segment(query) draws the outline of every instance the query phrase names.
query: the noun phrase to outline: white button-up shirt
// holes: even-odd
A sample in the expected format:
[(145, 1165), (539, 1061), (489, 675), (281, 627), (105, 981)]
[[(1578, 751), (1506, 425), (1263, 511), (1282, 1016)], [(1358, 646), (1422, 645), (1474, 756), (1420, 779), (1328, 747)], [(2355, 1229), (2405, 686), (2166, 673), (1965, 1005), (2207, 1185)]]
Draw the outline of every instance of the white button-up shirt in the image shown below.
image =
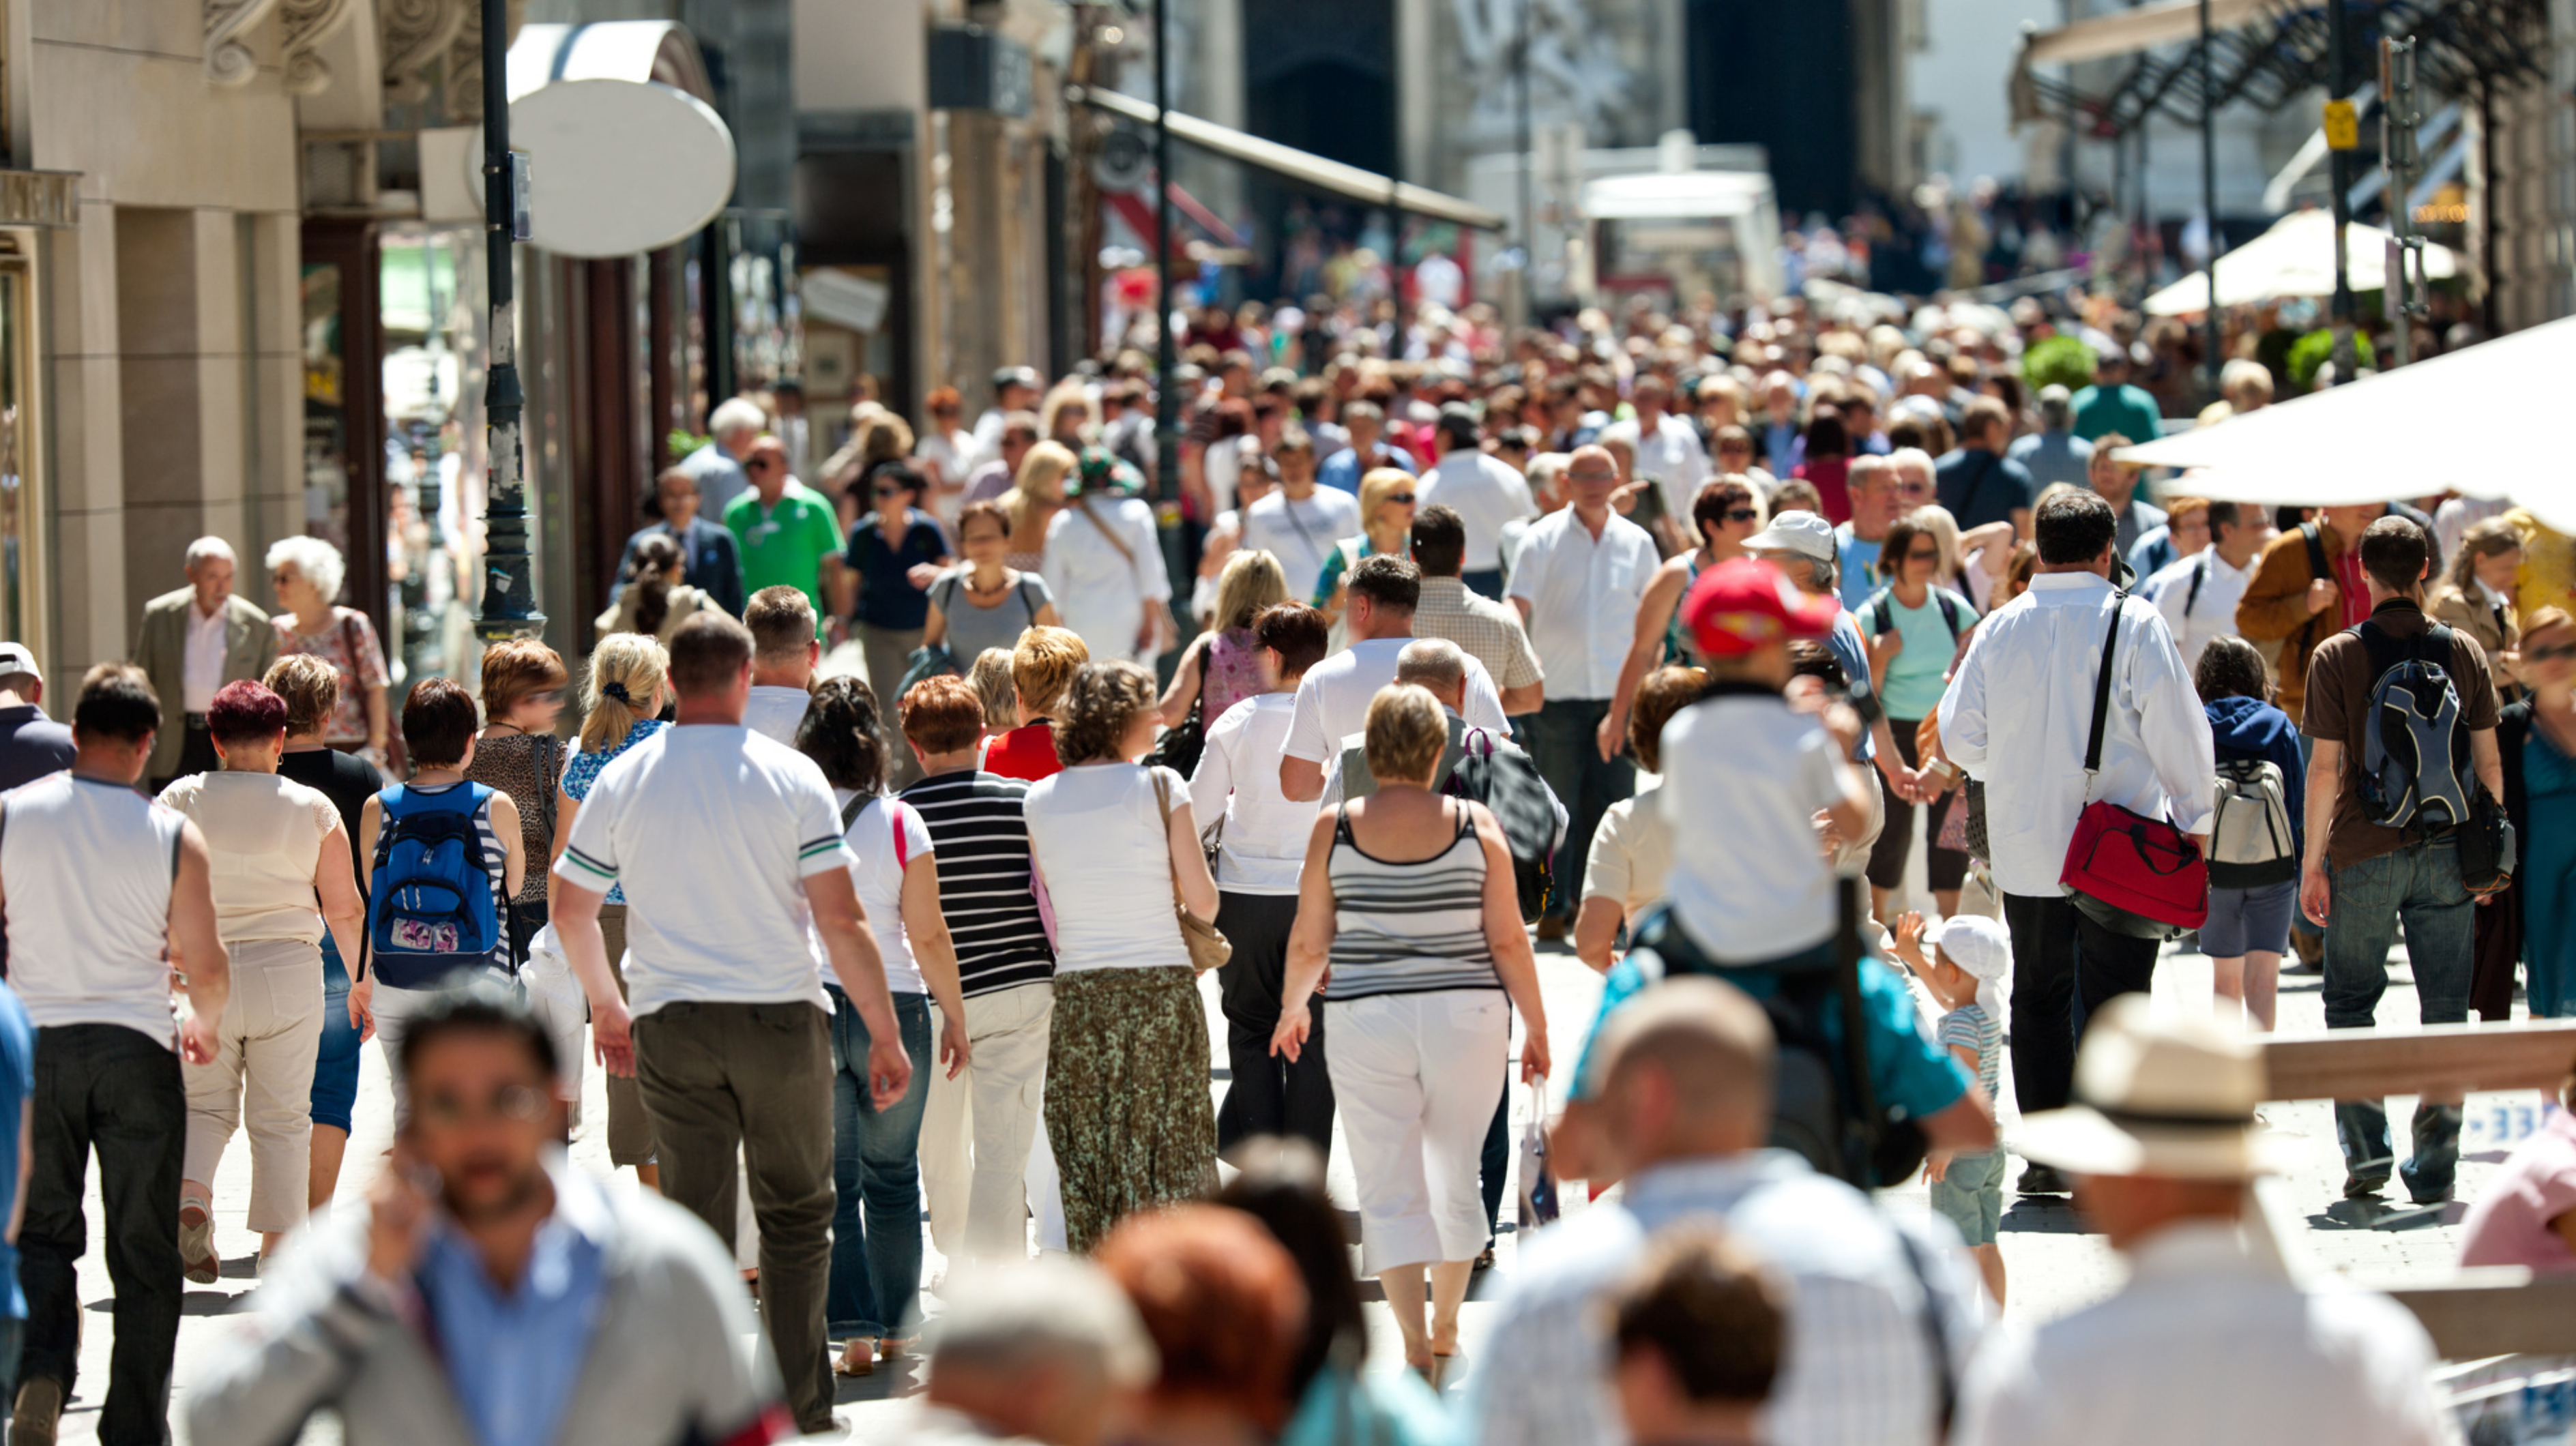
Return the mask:
[(1511, 578), (1510, 597), (1529, 600), (1528, 632), (1541, 662), (1547, 699), (1607, 700), (1615, 695), (1619, 671), (1633, 642), (1636, 615), (1661, 559), (1647, 531), (1612, 511), (1597, 540), (1569, 506), (1535, 522), (1524, 541)]
[(2165, 816), (2187, 833), (2207, 833), (2214, 811), (2215, 750), (2206, 715), (2161, 615), (2140, 600), (2124, 602), (2100, 772), (2089, 780), (2083, 769), (2111, 591), (2108, 581), (2092, 573), (2040, 574), (2025, 594), (1989, 617), (1976, 631), (1939, 708), (1939, 730), (1946, 755), (1985, 785), (1994, 881), (2004, 894), (2054, 899), (2079, 814), (2091, 801), (2106, 800), (2147, 817)]
[(1658, 426), (1650, 432), (1634, 421), (1618, 424), (1617, 433), (1633, 440), (1635, 476), (1657, 478), (1667, 511), (1687, 533), (1690, 529), (1690, 507), (1698, 489), (1711, 473), (1711, 463), (1694, 427), (1685, 419), (1667, 412), (1659, 418)]
[(1509, 521), (1539, 516), (1524, 476), (1508, 464), (1474, 448), (1452, 450), (1422, 475), (1417, 493), (1417, 506), (1444, 505), (1459, 513), (1465, 537), (1462, 569), (1469, 571), (1499, 570), (1502, 530)]
[(2139, 588), (2140, 594), (2153, 599), (2177, 645), (2188, 675), (2195, 673), (2202, 653), (2214, 637), (2236, 633), (2236, 606), (2260, 563), (2259, 551), (2241, 570), (2226, 563), (2213, 545), (2188, 558), (2179, 559), (2148, 578)]
[[(1612, 1345), (1598, 1309), (1601, 1296), (1635, 1264), (1653, 1233), (1683, 1218), (1713, 1217), (1788, 1281), (1792, 1294), (1781, 1374), (1764, 1415), (1762, 1438), (1779, 1446), (1928, 1446), (1937, 1439), (1938, 1385), (1926, 1307), (1938, 1310), (1953, 1372), (1961, 1369), (1981, 1330), (1981, 1299), (1954, 1231), (1918, 1211), (1880, 1210), (1868, 1197), (1777, 1149), (1656, 1166), (1633, 1175), (1621, 1193), (1540, 1232), (1521, 1248), (1520, 1263), (1472, 1380), (1468, 1438), (1485, 1446), (1623, 1446), (1629, 1438), (1612, 1392)], [(1922, 1269), (1908, 1261), (1909, 1235)]]
[(192, 603), (186, 612), (186, 628), (183, 658), (183, 712), (201, 714), (209, 711), (213, 698), (223, 685), (226, 660), (229, 606), (219, 605), (212, 615), (201, 615)]
[(2273, 1446), (2289, 1442), (2331, 1442), (2338, 1446), (2428, 1446), (2460, 1440), (2457, 1427), (2434, 1393), (2432, 1345), (2414, 1315), (2382, 1295), (2338, 1286), (2302, 1292), (2271, 1259), (2250, 1249), (2236, 1225), (2190, 1221), (2156, 1231), (2130, 1252), (2131, 1280), (2111, 1299), (2030, 1330), (2006, 1330), (1986, 1343), (1963, 1393), (1956, 1446), (2047, 1446), (2080, 1441), (2089, 1446)]

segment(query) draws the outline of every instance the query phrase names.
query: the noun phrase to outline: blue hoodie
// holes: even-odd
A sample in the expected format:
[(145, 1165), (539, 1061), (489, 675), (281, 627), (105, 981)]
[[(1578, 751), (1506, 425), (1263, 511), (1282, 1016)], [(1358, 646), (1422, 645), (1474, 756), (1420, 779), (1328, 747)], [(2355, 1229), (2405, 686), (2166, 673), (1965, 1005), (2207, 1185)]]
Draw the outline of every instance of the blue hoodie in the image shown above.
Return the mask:
[(2297, 738), (2297, 727), (2285, 712), (2262, 700), (2239, 695), (2204, 704), (2219, 762), (2258, 759), (2273, 762), (2283, 771), (2286, 800), (2294, 836), (2304, 850), (2304, 783), (2305, 763)]

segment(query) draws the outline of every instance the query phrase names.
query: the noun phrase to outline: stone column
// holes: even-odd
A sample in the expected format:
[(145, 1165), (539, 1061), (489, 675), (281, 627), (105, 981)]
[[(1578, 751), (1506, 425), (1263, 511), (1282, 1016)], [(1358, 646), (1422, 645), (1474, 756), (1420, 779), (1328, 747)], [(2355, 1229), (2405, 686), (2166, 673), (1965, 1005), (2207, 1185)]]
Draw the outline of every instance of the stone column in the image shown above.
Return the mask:
[[(45, 424), (51, 467), (53, 647), (47, 659), (59, 677), (98, 659), (125, 657), (132, 642), (126, 605), (124, 449), (121, 415), (122, 369), (118, 339), (118, 209), (85, 194), (77, 229), (39, 232), (48, 413)], [(32, 536), (46, 538), (42, 519), (31, 521)]]

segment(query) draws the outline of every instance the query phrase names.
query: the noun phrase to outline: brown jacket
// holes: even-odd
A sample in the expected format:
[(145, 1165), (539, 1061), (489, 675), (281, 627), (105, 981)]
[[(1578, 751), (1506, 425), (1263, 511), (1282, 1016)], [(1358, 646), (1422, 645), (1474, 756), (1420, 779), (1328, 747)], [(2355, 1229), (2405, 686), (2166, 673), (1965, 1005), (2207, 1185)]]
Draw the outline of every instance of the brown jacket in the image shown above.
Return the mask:
[(2310, 613), (2307, 594), (2314, 577), (2308, 545), (2301, 529), (2288, 530), (2264, 548), (2254, 576), (2240, 599), (2236, 617), (2239, 634), (2258, 645), (2279, 644), (2279, 707), (2295, 721), (2302, 718), (2308, 663), (2317, 645), (2342, 628), (2341, 584), (2333, 575), (2333, 563), (2347, 550), (2338, 533), (2321, 521), (2315, 525), (2328, 561), (2326, 580), (2336, 585), (2336, 599), (2321, 611)]
[(2510, 599), (2501, 609), (2490, 608), (2482, 593), (2473, 603), (2456, 584), (2445, 581), (2433, 588), (2426, 611), (2433, 620), (2467, 633), (2481, 646), (2494, 670), (2494, 682), (2501, 691), (2515, 681), (2504, 670), (2503, 654), (2518, 651), (2520, 640), (2519, 618)]

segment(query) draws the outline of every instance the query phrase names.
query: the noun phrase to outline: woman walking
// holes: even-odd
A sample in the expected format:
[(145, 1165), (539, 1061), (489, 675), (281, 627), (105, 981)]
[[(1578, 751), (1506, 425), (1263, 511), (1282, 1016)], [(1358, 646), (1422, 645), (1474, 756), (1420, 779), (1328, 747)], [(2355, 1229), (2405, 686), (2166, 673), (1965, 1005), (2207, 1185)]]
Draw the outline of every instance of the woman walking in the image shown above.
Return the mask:
[(1637, 689), (1648, 672), (1659, 667), (1690, 664), (1695, 658), (1680, 620), (1680, 603), (1700, 572), (1746, 553), (1745, 540), (1764, 529), (1764, 503), (1743, 476), (1725, 476), (1703, 484), (1693, 500), (1690, 516), (1701, 546), (1663, 562), (1640, 599), (1630, 652), (1614, 691), (1614, 705), (1604, 719), (1595, 741), (1612, 757), (1628, 735)]
[(1216, 1183), (1207, 1026), (1174, 902), (1198, 920), (1213, 920), (1219, 901), (1200, 843), (1185, 781), (1170, 769), (1135, 764), (1154, 741), (1159, 719), (1152, 674), (1131, 662), (1085, 663), (1070, 686), (1054, 735), (1065, 768), (1031, 785), (1025, 808), (1038, 874), (1055, 904), (1058, 955), (1044, 1110), (1047, 1139), (1060, 1176), (1068, 1249), (1087, 1254), (1117, 1220), (1137, 1210), (1202, 1196)]
[[(584, 691), (584, 716), (576, 750), (564, 768), (555, 805), (557, 818), (550, 849), (557, 858), (572, 832), (578, 810), (607, 764), (668, 725), (657, 717), (666, 698), (667, 653), (655, 639), (639, 633), (604, 637), (592, 656)], [(646, 1188), (658, 1188), (658, 1169), (650, 1123), (634, 1076), (611, 1073), (606, 1080), (609, 1152), (613, 1167), (632, 1167)], [(621, 888), (612, 886), (598, 914), (607, 957), (622, 997), (627, 989), (622, 963), (626, 948), (627, 904)]]
[[(901, 1042), (909, 1057), (927, 1061), (932, 1047), (930, 1013), (934, 997), (941, 1017), (939, 1063), (951, 1077), (966, 1065), (969, 1052), (955, 957), (942, 913), (932, 839), (918, 811), (882, 795), (888, 761), (876, 700), (864, 682), (845, 676), (822, 680), (796, 734), (797, 747), (821, 767), (840, 804), (854, 887), (883, 961)], [(883, 1109), (873, 1104), (867, 1083), (871, 1037), (847, 996), (827, 980), (832, 1003), (835, 1216), (826, 1309), (829, 1333), (845, 1343), (836, 1371), (843, 1375), (870, 1375), (879, 1345), (889, 1358), (904, 1352), (907, 1330), (917, 1324), (921, 1255), (919, 1134), (931, 1071), (917, 1068), (903, 1096)]]
[(2472, 996), (2482, 1019), (2510, 1018), (2514, 944), (2525, 952), (2527, 1004), (2534, 1019), (2576, 1015), (2576, 623), (2563, 608), (2541, 607), (2524, 620), (2521, 676), (2532, 692), (2503, 710), (2495, 733), (2504, 769), (2505, 806), (2517, 829), (2521, 863), (2509, 890), (2479, 902)]
[(1060, 625), (1056, 604), (1043, 578), (1007, 564), (1010, 518), (996, 502), (986, 501), (966, 505), (959, 517), (956, 530), (967, 563), (942, 575), (928, 591), (922, 645), (945, 649), (962, 673), (988, 649), (1011, 650), (1027, 627)]
[(1059, 443), (1042, 441), (1031, 446), (1021, 461), (1010, 488), (997, 500), (1009, 523), (1009, 543), (1004, 559), (1007, 566), (1022, 572), (1038, 572), (1044, 561), (1053, 518), (1067, 506), (1067, 482), (1078, 466), (1074, 451)]
[[(947, 537), (922, 504), (929, 484), (921, 474), (896, 461), (877, 465), (861, 483), (873, 507), (847, 531), (846, 561), (859, 582), (851, 621), (861, 638), (867, 676), (874, 688), (896, 696), (914, 650), (923, 644), (930, 604), (926, 592), (936, 574), (954, 562)], [(909, 774), (910, 761), (897, 760), (897, 774)]]
[(327, 926), (346, 954), (357, 952), (365, 914), (350, 870), (350, 844), (336, 807), (326, 794), (277, 775), (287, 738), (288, 711), (283, 699), (260, 683), (239, 680), (217, 692), (206, 722), (224, 771), (181, 778), (163, 792), (159, 800), (197, 822), (213, 859), (218, 932), (232, 960), (233, 990), (222, 1014), (216, 1056), (206, 1064), (182, 1063), (189, 1109), (180, 1204), (180, 1248), (185, 1277), (201, 1285), (215, 1282), (221, 1265), (212, 1240), (212, 1181), (235, 1126), (246, 1118), (254, 1161), (248, 1227), (260, 1233), (263, 1259), (308, 1213), (312, 1085), (325, 998), (319, 944)]
[[(553, 831), (559, 817), (558, 786), (570, 750), (553, 732), (564, 707), (567, 671), (558, 653), (535, 639), (517, 637), (486, 648), (482, 661), (482, 697), (487, 725), (478, 735), (466, 778), (507, 793), (519, 814), (525, 858), (550, 859), (553, 855)], [(532, 869), (509, 904), (510, 959), (514, 971), (528, 960), (529, 948), (548, 921), (547, 869)]]
[(1082, 637), (1094, 657), (1132, 659), (1150, 666), (1172, 635), (1170, 578), (1162, 559), (1153, 508), (1137, 496), (1142, 480), (1133, 468), (1099, 447), (1086, 447), (1080, 456), (1072, 503), (1049, 523), (1043, 572), (1064, 613), (1064, 625)]
[(1271, 607), (1288, 601), (1285, 574), (1274, 554), (1258, 549), (1237, 552), (1226, 562), (1209, 628), (1186, 647), (1159, 707), (1165, 726), (1178, 727), (1186, 720), (1193, 702), (1199, 702), (1202, 727), (1209, 727), (1237, 702), (1264, 691), (1254, 622)]
[[(1918, 735), (1922, 721), (1935, 715), (1962, 637), (1976, 625), (1977, 613), (1966, 598), (1933, 582), (1943, 563), (1939, 537), (1917, 514), (1891, 523), (1876, 567), (1885, 584), (1854, 613), (1861, 631), (1870, 641), (1872, 683), (1906, 769), (1920, 767)], [(1867, 872), (1877, 916), (1889, 918), (1889, 898), (1902, 883), (1913, 842), (1915, 807), (1914, 798), (1899, 794), (1882, 771), (1879, 781), (1886, 818), (1870, 855)], [(1927, 875), (1940, 914), (1955, 914), (1967, 867), (1966, 853), (1937, 844), (1953, 798), (1945, 795), (1929, 804)]]
[[(1274, 1049), (1293, 1062), (1314, 1030), (1309, 998), (1322, 985), (1334, 1043), (1328, 1064), (1360, 1193), (1363, 1273), (1379, 1275), (1402, 1334), (1407, 1363), (1438, 1382), (1439, 1361), (1457, 1352), (1458, 1314), (1491, 1225), (1480, 1193), (1480, 1154), (1504, 1084), (1490, 1067), (1508, 1049), (1512, 1007), (1520, 1009), (1527, 1038), (1521, 1056), (1523, 1083), (1547, 1075), (1550, 1063), (1545, 1015), (1504, 834), (1485, 806), (1434, 794), (1429, 787), (1448, 739), (1444, 709), (1427, 689), (1398, 683), (1380, 691), (1368, 708), (1363, 746), (1378, 792), (1316, 818), (1311, 830)], [(1425, 1267), (1434, 1299), (1427, 1328), (1423, 1311)]]
[(615, 602), (595, 618), (595, 629), (601, 636), (621, 632), (642, 633), (666, 644), (682, 624), (701, 610), (722, 610), (709, 592), (684, 582), (685, 561), (676, 542), (666, 533), (647, 533), (636, 544)]
[[(365, 977), (363, 923), (354, 942), (358, 951), (344, 956), (333, 933), (326, 929), (320, 941), (324, 992), (321, 1030), (310, 1097), (312, 1121), (308, 1205), (317, 1210), (333, 1198), (354, 1115), (363, 1043), (372, 1035), (372, 977)], [(379, 769), (363, 758), (326, 747), (322, 732), (338, 701), (338, 672), (328, 661), (309, 655), (293, 655), (273, 663), (263, 682), (285, 702), (287, 738), (278, 768), (280, 776), (318, 790), (333, 801), (348, 840), (359, 836), (365, 805), (385, 784)], [(366, 884), (365, 865), (353, 846), (348, 850), (352, 882), (363, 910)]]
[(1234, 948), (1219, 976), (1232, 1080), (1217, 1116), (1219, 1150), (1226, 1153), (1253, 1137), (1288, 1133), (1329, 1154), (1334, 1102), (1319, 1028), (1307, 1044), (1314, 1056), (1290, 1062), (1271, 1056), (1270, 1042), (1277, 1025), (1307, 840), (1315, 815), (1313, 804), (1292, 802), (1280, 791), (1278, 766), (1302, 675), (1325, 656), (1327, 633), (1319, 610), (1282, 603), (1261, 613), (1252, 632), (1262, 691), (1209, 719), (1204, 750), (1190, 784), (1193, 817), (1222, 820), (1215, 874), (1220, 899), (1215, 923)]
[(2511, 522), (2499, 517), (2479, 522), (2466, 530), (2445, 579), (2431, 590), (2427, 610), (2434, 620), (2462, 630), (2476, 640), (2489, 658), (2495, 685), (2506, 702), (2520, 696), (2519, 653), (2523, 635), (2515, 600), (2524, 551), (2520, 533)]
[(1338, 540), (1324, 560), (1311, 605), (1325, 613), (1338, 642), (1343, 632), (1345, 577), (1360, 559), (1374, 555), (1410, 556), (1410, 532), (1417, 504), (1417, 483), (1414, 475), (1399, 468), (1383, 467), (1370, 470), (1361, 479), (1358, 495), (1362, 534)]
[(391, 727), (386, 691), (391, 679), (382, 647), (365, 612), (335, 605), (345, 577), (345, 558), (330, 543), (308, 535), (291, 535), (274, 542), (266, 557), (277, 607), (274, 617), (280, 656), (302, 654), (322, 657), (339, 672), (339, 701), (325, 729), (325, 744), (341, 751), (364, 752), (380, 767), (387, 766)]
[[(2261, 654), (2241, 636), (2221, 635), (2206, 645), (2193, 677), (2212, 731), (2218, 764), (2270, 762), (2280, 770), (2291, 831), (2292, 858), (2303, 858), (2305, 764), (2295, 723), (2270, 701), (2271, 690)], [(2291, 877), (2274, 884), (2250, 888), (2212, 887), (2199, 940), (2201, 952), (2212, 960), (2214, 996), (2240, 1002), (2255, 1031), (2267, 1033), (2275, 1029), (2279, 966), (2297, 906), (2297, 878)]]

